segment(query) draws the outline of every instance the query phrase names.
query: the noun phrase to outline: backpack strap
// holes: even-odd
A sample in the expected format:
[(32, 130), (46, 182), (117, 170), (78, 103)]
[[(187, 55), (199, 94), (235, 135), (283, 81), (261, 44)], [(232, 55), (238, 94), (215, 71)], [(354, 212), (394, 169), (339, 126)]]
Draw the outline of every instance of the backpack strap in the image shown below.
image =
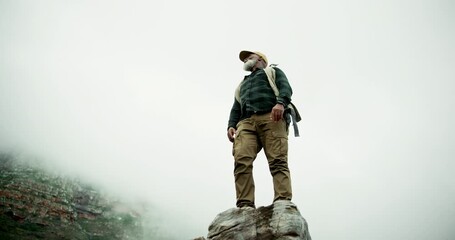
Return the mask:
[[(287, 120), (288, 124), (290, 123), (290, 120), (292, 120), (294, 131), (295, 138), (296, 137), (300, 137), (299, 132), (297, 124), (301, 119), (301, 117), (297, 110), (297, 109), (293, 103), (289, 103), (287, 107), (289, 109), (289, 113), (291, 118)], [(278, 97), (279, 95), (279, 90), (275, 82), (276, 74), (272, 64), (271, 66), (264, 68), (264, 72), (265, 72), (268, 78), (269, 83), (274, 92), (275, 96)]]
[(235, 97), (236, 101), (240, 103), (240, 89), (243, 82), (243, 79), (238, 86), (235, 91)]
[(279, 91), (276, 85), (275, 80), (276, 76), (275, 69), (272, 67), (270, 66), (263, 69), (266, 74), (268, 78), (269, 83), (274, 92), (275, 96), (278, 97), (279, 95)]
[[(300, 136), (299, 131), (297, 124), (301, 119), (301, 117), (294, 104), (291, 101), (288, 106), (290, 117), (291, 117), (294, 131), (294, 135), (295, 137), (299, 137)], [(287, 121), (289, 121), (288, 119)], [(288, 123), (289, 125), (289, 122)]]

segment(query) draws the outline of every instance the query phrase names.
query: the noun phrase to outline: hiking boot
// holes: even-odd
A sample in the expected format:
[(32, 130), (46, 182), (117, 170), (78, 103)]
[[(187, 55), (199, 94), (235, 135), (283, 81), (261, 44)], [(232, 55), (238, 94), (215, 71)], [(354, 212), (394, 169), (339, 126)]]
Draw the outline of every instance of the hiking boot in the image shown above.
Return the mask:
[(238, 204), (236, 204), (238, 208), (243, 208), (247, 207), (255, 209), (255, 205), (254, 203), (250, 201), (243, 200), (238, 202), (236, 203)]
[(274, 201), (273, 204), (284, 204), (292, 202), (290, 201), (292, 200), (284, 199), (278, 199)]
[(238, 207), (242, 210), (253, 210), (256, 208), (248, 205), (243, 205), (245, 206)]

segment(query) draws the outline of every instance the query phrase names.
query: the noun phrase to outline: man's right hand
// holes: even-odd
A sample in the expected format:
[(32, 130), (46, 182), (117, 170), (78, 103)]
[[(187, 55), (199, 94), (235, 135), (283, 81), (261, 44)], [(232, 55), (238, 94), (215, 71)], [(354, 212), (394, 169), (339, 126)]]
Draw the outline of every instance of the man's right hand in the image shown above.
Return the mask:
[(229, 141), (234, 142), (235, 135), (236, 133), (236, 129), (232, 127), (230, 127), (227, 132), (227, 134)]

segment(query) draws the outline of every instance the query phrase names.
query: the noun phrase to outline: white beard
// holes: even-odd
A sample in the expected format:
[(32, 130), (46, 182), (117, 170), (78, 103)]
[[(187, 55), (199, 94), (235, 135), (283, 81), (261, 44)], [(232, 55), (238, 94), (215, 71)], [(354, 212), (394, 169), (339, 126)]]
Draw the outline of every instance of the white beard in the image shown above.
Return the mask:
[(257, 63), (257, 60), (251, 59), (249, 60), (248, 61), (244, 63), (243, 69), (246, 71), (251, 71), (256, 63)]

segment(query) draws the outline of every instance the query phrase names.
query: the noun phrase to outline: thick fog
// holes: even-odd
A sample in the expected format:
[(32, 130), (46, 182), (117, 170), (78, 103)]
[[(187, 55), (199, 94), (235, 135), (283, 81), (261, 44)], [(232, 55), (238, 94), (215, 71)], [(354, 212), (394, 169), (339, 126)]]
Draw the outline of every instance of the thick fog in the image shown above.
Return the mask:
[[(242, 49), (262, 51), (285, 72), (293, 88), (293, 101), (298, 107), (304, 119), (299, 124), (302, 137), (289, 136), (289, 159), (294, 195), (293, 201), (309, 224), (310, 233), (314, 239), (453, 239), (455, 235), (455, 145), (455, 97), (455, 4), (451, 1), (436, 0), (416, 1), (407, 0), (365, 1), (358, 0), (300, 1), (49, 1), (0, 0), (0, 150), (42, 161), (65, 174), (77, 176), (129, 198), (145, 199), (165, 213), (160, 221), (185, 239), (205, 235), (209, 224), (218, 213), (235, 206), (232, 147), (226, 136), (227, 121), (234, 98), (234, 90), (245, 74), (237, 55)], [(257, 206), (271, 205), (273, 195), (272, 180), (262, 151), (254, 164)]]

